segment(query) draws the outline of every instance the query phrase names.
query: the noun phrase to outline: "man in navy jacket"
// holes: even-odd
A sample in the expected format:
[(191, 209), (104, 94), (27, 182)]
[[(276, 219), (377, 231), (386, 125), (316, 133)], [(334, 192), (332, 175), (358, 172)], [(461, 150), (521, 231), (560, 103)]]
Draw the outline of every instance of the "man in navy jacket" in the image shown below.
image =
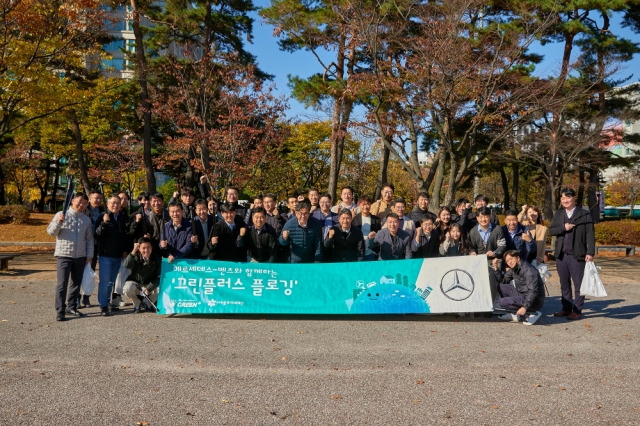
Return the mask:
[(191, 241), (192, 231), (192, 226), (191, 222), (183, 217), (184, 212), (182, 203), (175, 201), (169, 204), (169, 215), (172, 221), (165, 224), (164, 235), (164, 240), (160, 241), (160, 248), (164, 257), (167, 257), (170, 263), (175, 259), (186, 258), (191, 252), (193, 245)]

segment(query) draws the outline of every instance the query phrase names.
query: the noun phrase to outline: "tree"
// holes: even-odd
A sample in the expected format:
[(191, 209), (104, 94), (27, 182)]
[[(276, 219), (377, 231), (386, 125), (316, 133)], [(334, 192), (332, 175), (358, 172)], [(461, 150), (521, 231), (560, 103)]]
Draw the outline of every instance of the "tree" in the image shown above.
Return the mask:
[[(347, 132), (356, 98), (351, 87), (351, 82), (357, 68), (358, 59), (357, 55), (358, 37), (350, 23), (355, 13), (352, 2), (343, 0), (323, 0), (302, 2), (295, 0), (272, 0), (270, 7), (261, 10), (261, 14), (268, 22), (276, 27), (275, 34), (282, 38), (279, 42), (281, 50), (292, 51), (303, 49), (311, 51), (320, 64), (322, 72), (308, 78), (290, 77), (294, 97), (310, 106), (319, 107), (323, 101), (330, 100), (332, 109), (331, 155), (328, 192), (335, 198), (342, 163)], [(335, 56), (329, 64), (323, 61), (318, 53), (322, 49), (335, 51)]]
[(285, 106), (282, 100), (274, 97), (271, 93), (254, 74), (251, 66), (237, 67), (233, 56), (224, 61), (214, 62), (205, 57), (197, 60), (192, 56), (183, 61), (168, 55), (163, 70), (170, 83), (154, 90), (154, 108), (160, 118), (170, 124), (173, 135), (165, 140), (164, 158), (158, 161), (158, 166), (182, 165), (183, 170), (193, 167), (197, 172), (205, 174), (218, 186), (217, 190), (231, 184), (241, 185), (252, 179), (266, 159), (270, 147), (279, 143), (281, 138), (279, 121)]
[(640, 197), (640, 166), (636, 165), (635, 166), (624, 171), (618, 173), (614, 175), (614, 179), (610, 184), (605, 187), (606, 202), (611, 205), (618, 206), (624, 206), (628, 205), (633, 210), (637, 204), (638, 200)]

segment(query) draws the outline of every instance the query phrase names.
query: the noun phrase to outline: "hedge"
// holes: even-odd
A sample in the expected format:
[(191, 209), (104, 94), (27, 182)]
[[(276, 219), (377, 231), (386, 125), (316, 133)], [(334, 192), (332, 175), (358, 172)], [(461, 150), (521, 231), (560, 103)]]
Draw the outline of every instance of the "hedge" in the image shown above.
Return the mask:
[(612, 221), (604, 221), (596, 224), (595, 227), (596, 245), (640, 245), (640, 221), (626, 219), (628, 220)]
[(21, 224), (26, 223), (30, 216), (30, 213), (28, 209), (22, 205), (10, 205), (6, 206), (0, 206), (0, 222), (5, 222), (9, 221), (14, 224)]

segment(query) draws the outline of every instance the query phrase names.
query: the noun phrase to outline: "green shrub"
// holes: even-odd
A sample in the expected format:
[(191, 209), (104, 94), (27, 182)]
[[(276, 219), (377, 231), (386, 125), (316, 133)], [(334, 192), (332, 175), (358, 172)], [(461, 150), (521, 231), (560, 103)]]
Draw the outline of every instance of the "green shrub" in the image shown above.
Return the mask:
[(630, 220), (621, 220), (619, 221), (607, 221), (601, 222), (595, 225), (595, 229), (596, 245), (635, 245), (640, 244), (640, 221)]
[(4, 222), (9, 221), (14, 224), (21, 224), (26, 223), (30, 216), (30, 212), (25, 206), (21, 205), (10, 205), (6, 206), (0, 206), (0, 221)]

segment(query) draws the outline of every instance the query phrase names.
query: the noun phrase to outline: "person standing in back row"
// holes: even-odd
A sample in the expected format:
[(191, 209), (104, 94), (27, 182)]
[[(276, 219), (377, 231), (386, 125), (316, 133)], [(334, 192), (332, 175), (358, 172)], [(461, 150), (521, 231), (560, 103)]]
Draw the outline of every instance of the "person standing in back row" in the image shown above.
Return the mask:
[[(556, 236), (554, 253), (562, 293), (561, 310), (552, 315), (559, 317), (566, 317), (570, 320), (580, 319), (585, 298), (579, 293), (584, 273), (586, 262), (592, 261), (595, 253), (595, 231), (592, 217), (589, 212), (576, 205), (576, 195), (574, 190), (570, 188), (564, 188), (561, 192), (561, 204), (563, 208), (557, 211), (553, 216), (549, 230), (551, 236)], [(573, 298), (571, 284), (572, 280), (574, 289)]]

